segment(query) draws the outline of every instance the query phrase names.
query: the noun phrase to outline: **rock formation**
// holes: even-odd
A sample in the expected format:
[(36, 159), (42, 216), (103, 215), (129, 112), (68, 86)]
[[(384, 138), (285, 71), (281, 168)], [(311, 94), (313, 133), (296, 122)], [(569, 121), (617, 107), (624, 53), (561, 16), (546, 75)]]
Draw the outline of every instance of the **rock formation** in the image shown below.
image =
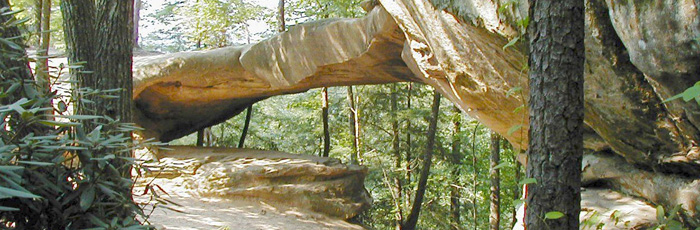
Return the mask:
[[(285, 32), (254, 45), (198, 52), (190, 52), (144, 58), (136, 61), (134, 96), (137, 117), (136, 122), (146, 128), (145, 135), (168, 141), (234, 116), (249, 104), (270, 96), (303, 91), (314, 87), (413, 81), (432, 85), (464, 111), (507, 138), (515, 146), (527, 148), (527, 109), (515, 110), (527, 104), (527, 57), (521, 43), (504, 49), (509, 41), (519, 36), (528, 7), (526, 0), (468, 0), (462, 1), (440, 0), (381, 0), (364, 18), (325, 20), (298, 25)], [(617, 190), (643, 198), (652, 203), (669, 206), (681, 204), (687, 221), (700, 220), (697, 208), (700, 198), (697, 193), (685, 192), (679, 197), (657, 190), (670, 191), (673, 187), (666, 188), (638, 186), (643, 180), (637, 180), (629, 171), (654, 183), (662, 181), (696, 190), (700, 173), (700, 106), (694, 102), (675, 101), (662, 103), (664, 99), (681, 92), (700, 79), (700, 2), (687, 0), (661, 0), (639, 1), (617, 0), (586, 0), (586, 126), (586, 147), (593, 152), (608, 152), (618, 154), (613, 167), (602, 167), (608, 160), (600, 160), (588, 166), (595, 169), (590, 181), (603, 181)], [(519, 124), (524, 128), (508, 136), (509, 129)], [(596, 170), (613, 170), (604, 174)]]
[(170, 146), (168, 151), (160, 151), (157, 155), (159, 163), (146, 165), (152, 170), (148, 176), (159, 178), (176, 178), (183, 181), (184, 187), (196, 196), (221, 199), (238, 197), (260, 199), (268, 202), (323, 214), (334, 218), (347, 219), (354, 217), (369, 207), (372, 201), (364, 187), (364, 179), (367, 173), (367, 168), (356, 165), (344, 165), (338, 159), (283, 153), (279, 152), (241, 149)]

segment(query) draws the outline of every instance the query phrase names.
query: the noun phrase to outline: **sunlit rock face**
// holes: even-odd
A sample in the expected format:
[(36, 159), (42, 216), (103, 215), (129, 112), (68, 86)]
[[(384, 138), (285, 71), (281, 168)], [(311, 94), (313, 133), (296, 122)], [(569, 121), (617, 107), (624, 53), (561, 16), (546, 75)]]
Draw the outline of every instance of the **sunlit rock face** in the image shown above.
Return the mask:
[(184, 186), (196, 196), (214, 198), (252, 198), (275, 204), (297, 208), (343, 219), (350, 219), (370, 207), (372, 200), (364, 186), (364, 179), (367, 174), (367, 168), (363, 166), (343, 164), (337, 159), (269, 151), (240, 149), (191, 147), (181, 146), (171, 146), (169, 151), (159, 151), (158, 156), (162, 168), (151, 174), (159, 177), (176, 178), (183, 181)]
[[(358, 19), (333, 19), (302, 24), (264, 41), (247, 46), (149, 57), (136, 60), (134, 93), (136, 122), (145, 128), (144, 135), (168, 141), (230, 118), (252, 103), (271, 96), (301, 92), (316, 87), (413, 81), (432, 85), (462, 110), (505, 137), (516, 147), (527, 148), (528, 116), (527, 39), (521, 39), (512, 46), (503, 48), (522, 33), (527, 8), (527, 0), (377, 0), (366, 16)], [(611, 151), (625, 159), (618, 162), (654, 174), (690, 179), (686, 184), (693, 184), (700, 175), (700, 107), (694, 102), (675, 101), (662, 103), (665, 99), (682, 92), (700, 79), (700, 21), (698, 0), (586, 0), (585, 122), (587, 126), (585, 134), (586, 148), (596, 151)], [(651, 201), (657, 200), (648, 193), (637, 195)], [(698, 200), (697, 196), (689, 196), (688, 200)], [(682, 207), (689, 211), (694, 207)]]

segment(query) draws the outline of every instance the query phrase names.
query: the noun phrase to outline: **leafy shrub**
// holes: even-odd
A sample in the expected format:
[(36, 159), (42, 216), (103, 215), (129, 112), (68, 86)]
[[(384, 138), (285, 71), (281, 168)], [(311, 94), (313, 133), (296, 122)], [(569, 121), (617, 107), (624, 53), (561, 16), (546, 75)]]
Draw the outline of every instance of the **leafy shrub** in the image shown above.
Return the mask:
[[(15, 13), (5, 8), (0, 10), (0, 84), (0, 126), (3, 130), (0, 134), (0, 228), (27, 229), (140, 229), (145, 228), (136, 219), (137, 215), (144, 215), (142, 209), (133, 202), (131, 194), (133, 183), (130, 175), (134, 160), (130, 157), (132, 150), (138, 147), (132, 141), (131, 132), (137, 129), (134, 125), (122, 123), (105, 116), (68, 115), (67, 105), (80, 102), (74, 97), (66, 99), (56, 97), (55, 93), (38, 92), (29, 72), (26, 54), (19, 35), (12, 33), (22, 21), (17, 21), (11, 16)], [(95, 122), (96, 128), (87, 130), (81, 126), (85, 122)], [(57, 100), (58, 108), (53, 108), (51, 100)]]

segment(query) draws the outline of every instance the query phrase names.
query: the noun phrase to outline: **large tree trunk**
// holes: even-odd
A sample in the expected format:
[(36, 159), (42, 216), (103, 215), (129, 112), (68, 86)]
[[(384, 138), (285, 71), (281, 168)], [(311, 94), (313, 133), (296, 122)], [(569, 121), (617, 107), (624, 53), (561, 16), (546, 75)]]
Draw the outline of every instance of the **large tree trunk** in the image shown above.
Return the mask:
[(412, 230), (416, 228), (426, 188), (431, 165), (437, 127), (437, 125), (439, 118), (440, 94), (437, 90), (434, 90), (434, 95), (432, 107), (432, 111), (427, 134), (427, 144), (423, 158), (423, 163), (412, 207), (410, 213), (401, 227), (402, 230)]
[(452, 172), (451, 170), (452, 184), (450, 187), (450, 214), (452, 222), (451, 225), (451, 229), (456, 230), (460, 229), (461, 224), (460, 217), (460, 196), (459, 181), (461, 160), (462, 156), (461, 151), (461, 141), (460, 137), (461, 127), (461, 110), (455, 106), (454, 108), (452, 144), (452, 151), (451, 156), (453, 167)]
[(500, 169), (495, 168), (500, 162), (500, 136), (496, 132), (492, 132), (491, 135), (490, 175), (490, 180), (491, 184), (490, 189), (490, 204), (489, 227), (490, 230), (498, 230), (500, 223)]
[[(527, 177), (533, 178), (538, 182), (528, 185), (528, 190), (526, 214), (526, 229), (579, 229), (581, 171), (577, 170), (581, 165), (583, 149), (583, 120), (584, 102), (583, 98), (584, 50), (584, 1), (576, 0), (530, 0), (530, 24), (528, 28), (528, 34), (530, 41), (529, 71), (530, 89), (530, 106), (529, 155), (527, 165)], [(560, 219), (545, 219), (545, 213), (558, 212), (565, 214)]]
[[(64, 29), (68, 51), (69, 62), (73, 65), (83, 61), (82, 67), (78, 69), (71, 69), (71, 74), (78, 82), (77, 89), (88, 88), (102, 91), (106, 90), (121, 89), (115, 94), (116, 98), (107, 98), (100, 95), (94, 95), (81, 94), (81, 98), (90, 100), (95, 103), (77, 103), (76, 114), (89, 115), (104, 115), (125, 122), (131, 122), (132, 80), (132, 53), (133, 39), (132, 22), (133, 0), (118, 1), (98, 0), (96, 6), (93, 1), (65, 0), (61, 5), (64, 18)], [(96, 126), (94, 122), (82, 122), (86, 130), (92, 130)]]

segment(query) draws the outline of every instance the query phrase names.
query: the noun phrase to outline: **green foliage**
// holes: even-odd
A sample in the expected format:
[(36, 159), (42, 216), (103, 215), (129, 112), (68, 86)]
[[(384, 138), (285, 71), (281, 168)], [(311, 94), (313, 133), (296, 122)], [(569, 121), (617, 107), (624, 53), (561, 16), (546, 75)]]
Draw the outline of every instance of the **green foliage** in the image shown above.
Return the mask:
[(698, 81), (692, 86), (687, 89), (683, 92), (666, 99), (663, 101), (664, 103), (675, 100), (681, 98), (686, 102), (687, 102), (694, 99), (699, 105), (700, 103), (700, 81)]
[(565, 216), (562, 212), (556, 211), (553, 211), (545, 213), (545, 215), (544, 219), (557, 219), (561, 218)]
[[(136, 129), (134, 125), (121, 123), (104, 116), (76, 116), (66, 115), (66, 102), (52, 94), (44, 95), (36, 90), (34, 82), (18, 73), (26, 70), (27, 66), (9, 66), (11, 61), (28, 62), (20, 39), (6, 37), (0, 47), (1, 51), (0, 64), (3, 68), (0, 74), (0, 126), (4, 130), (0, 135), (0, 227), (14, 229), (82, 229), (87, 228), (108, 229), (125, 228), (134, 229), (145, 228), (135, 219), (136, 215), (143, 215), (142, 208), (133, 203), (131, 195), (132, 182), (130, 176), (122, 174), (131, 170), (133, 160), (129, 154), (135, 147), (129, 134)], [(80, 121), (91, 121), (98, 124), (94, 130), (86, 130), (80, 125)], [(59, 108), (54, 108), (48, 103), (52, 100), (58, 101)], [(1, 24), (0, 32), (5, 30), (11, 23)], [(81, 103), (73, 99), (69, 99), (69, 103)]]

